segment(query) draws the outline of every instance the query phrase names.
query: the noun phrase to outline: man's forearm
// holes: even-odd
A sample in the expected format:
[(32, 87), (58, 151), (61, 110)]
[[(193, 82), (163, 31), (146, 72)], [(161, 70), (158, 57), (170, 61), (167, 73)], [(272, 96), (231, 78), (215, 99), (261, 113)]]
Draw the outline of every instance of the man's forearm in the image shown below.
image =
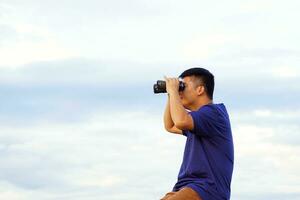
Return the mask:
[(167, 101), (167, 102), (164, 114), (164, 125), (166, 129), (171, 128), (174, 126), (174, 123), (171, 117), (170, 110), (170, 98), (168, 94)]
[(179, 94), (174, 92), (170, 94), (170, 111), (171, 117), (175, 125), (181, 124), (184, 123), (184, 122), (188, 116), (188, 113), (183, 106), (181, 102), (181, 100)]

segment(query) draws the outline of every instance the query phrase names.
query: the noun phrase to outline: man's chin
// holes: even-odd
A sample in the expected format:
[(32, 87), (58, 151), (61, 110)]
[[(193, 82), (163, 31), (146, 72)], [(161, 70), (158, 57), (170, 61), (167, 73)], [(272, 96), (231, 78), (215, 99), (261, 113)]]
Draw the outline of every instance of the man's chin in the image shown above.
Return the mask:
[(185, 101), (181, 101), (182, 104), (185, 109), (189, 109), (188, 103), (187, 105)]

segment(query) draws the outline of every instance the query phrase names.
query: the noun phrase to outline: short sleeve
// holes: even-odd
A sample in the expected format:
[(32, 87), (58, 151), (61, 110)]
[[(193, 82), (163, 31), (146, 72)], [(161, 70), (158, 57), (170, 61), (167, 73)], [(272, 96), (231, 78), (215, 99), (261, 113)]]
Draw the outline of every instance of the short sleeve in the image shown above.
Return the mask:
[(216, 118), (214, 111), (212, 108), (206, 106), (196, 111), (193, 111), (189, 113), (192, 117), (194, 122), (194, 129), (190, 131), (195, 134), (200, 136), (209, 137), (215, 134), (216, 124), (215, 122)]
[(183, 135), (187, 137), (187, 130), (182, 130)]

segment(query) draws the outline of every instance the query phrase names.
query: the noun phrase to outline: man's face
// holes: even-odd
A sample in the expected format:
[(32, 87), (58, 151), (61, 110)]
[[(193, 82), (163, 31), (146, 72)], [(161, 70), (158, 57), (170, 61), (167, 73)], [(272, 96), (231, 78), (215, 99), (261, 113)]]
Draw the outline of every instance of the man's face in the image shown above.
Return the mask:
[(188, 105), (191, 105), (197, 100), (198, 96), (196, 88), (194, 87), (194, 83), (192, 78), (188, 76), (186, 78), (185, 76), (182, 80), (185, 84), (185, 88), (184, 90), (179, 92), (180, 98), (181, 96), (181, 101), (184, 107), (188, 109), (189, 109), (190, 106)]

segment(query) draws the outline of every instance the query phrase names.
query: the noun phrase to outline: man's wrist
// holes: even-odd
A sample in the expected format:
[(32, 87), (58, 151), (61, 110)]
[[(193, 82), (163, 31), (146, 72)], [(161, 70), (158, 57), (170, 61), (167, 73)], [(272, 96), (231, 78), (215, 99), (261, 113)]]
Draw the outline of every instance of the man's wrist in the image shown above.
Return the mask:
[(179, 92), (175, 90), (172, 90), (167, 93), (171, 95), (178, 94), (179, 94)]

